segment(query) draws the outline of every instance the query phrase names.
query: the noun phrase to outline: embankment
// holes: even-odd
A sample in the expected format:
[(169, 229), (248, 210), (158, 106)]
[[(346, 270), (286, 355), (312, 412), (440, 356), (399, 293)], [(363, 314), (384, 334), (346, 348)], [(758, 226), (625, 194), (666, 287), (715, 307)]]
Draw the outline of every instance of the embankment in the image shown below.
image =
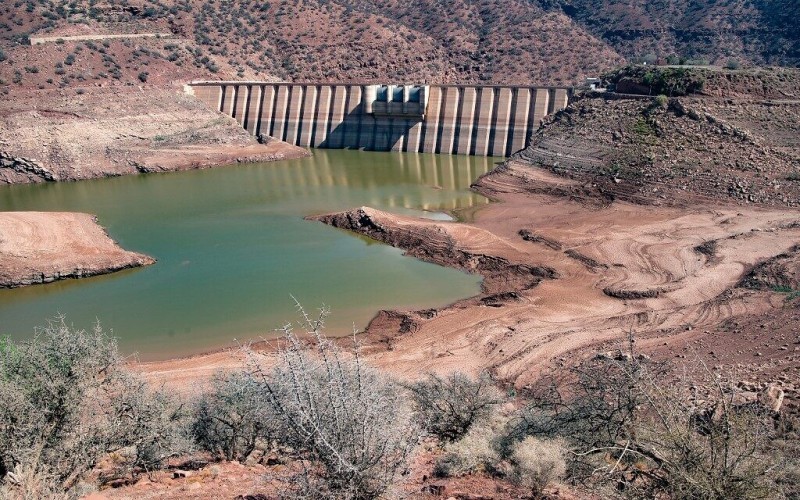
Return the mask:
[(0, 212), (0, 288), (13, 288), (71, 278), (79, 278), (110, 273), (124, 269), (152, 264), (156, 261), (148, 256), (122, 249), (110, 238), (92, 215), (83, 213), (23, 212)]
[(57, 91), (20, 90), (15, 92), (13, 99), (0, 100), (0, 184), (9, 184), (52, 181), (66, 181), (150, 172), (196, 169), (247, 161), (270, 161), (308, 156), (307, 150), (278, 141), (260, 144), (233, 120), (210, 110), (197, 100), (174, 89), (153, 87), (137, 88), (118, 88), (64, 89)]

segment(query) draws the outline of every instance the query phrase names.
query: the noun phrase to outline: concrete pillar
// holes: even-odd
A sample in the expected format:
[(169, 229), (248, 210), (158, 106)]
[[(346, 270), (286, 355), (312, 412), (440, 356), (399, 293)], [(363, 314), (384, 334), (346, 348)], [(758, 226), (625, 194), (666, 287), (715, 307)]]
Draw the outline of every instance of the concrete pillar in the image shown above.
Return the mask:
[(377, 85), (367, 85), (364, 90), (364, 112), (368, 114), (373, 114), (373, 104), (377, 97)]
[(277, 93), (275, 102), (273, 124), (272, 132), (270, 135), (283, 141), (285, 137), (286, 124), (289, 101), (289, 85), (279, 85), (277, 89)]
[(458, 127), (459, 127), (458, 142), (455, 153), (466, 155), (471, 154), (473, 129), (475, 117), (477, 98), (477, 90), (473, 87), (468, 87), (463, 89), (461, 97), (461, 112)]
[(328, 132), (329, 118), (331, 110), (333, 92), (331, 86), (327, 85), (320, 86), (315, 121), (315, 127), (313, 141), (313, 147), (320, 147), (325, 144), (328, 137)]
[(222, 100), (220, 111), (224, 114), (228, 116), (233, 116), (233, 111), (235, 100), (236, 95), (237, 85), (225, 85), (223, 90), (224, 94)]
[(310, 147), (312, 142), (312, 137), (314, 130), (314, 121), (316, 113), (318, 90), (316, 86), (307, 86), (305, 90), (305, 95), (303, 103), (300, 127), (299, 140), (298, 144), (303, 147)]
[(362, 90), (360, 86), (355, 85), (347, 86), (347, 102), (345, 110), (344, 125), (345, 125), (343, 147), (356, 149), (363, 146), (360, 142), (360, 130), (362, 114)]
[(276, 87), (273, 85), (265, 85), (262, 90), (261, 109), (258, 119), (258, 124), (256, 134), (270, 135), (274, 117), (274, 110), (276, 91)]
[(531, 122), (529, 127), (531, 131), (531, 134), (538, 129), (542, 121), (548, 112), (550, 101), (550, 93), (548, 89), (538, 88), (535, 91), (535, 96), (531, 106), (532, 110), (530, 113)]
[(560, 88), (555, 90), (554, 105), (554, 109), (551, 111), (554, 113), (564, 109), (568, 103), (568, 93), (567, 89)]
[(458, 109), (460, 102), (460, 90), (456, 87), (446, 87), (444, 91), (443, 104), (440, 120), (440, 140), (436, 152), (444, 154), (450, 154), (453, 152), (454, 140)]
[(531, 92), (530, 88), (518, 88), (516, 91), (516, 100), (513, 112), (512, 119), (510, 146), (506, 152), (506, 156), (509, 156), (515, 152), (523, 149), (526, 145), (528, 134), (529, 110), (530, 110)]
[(250, 87), (245, 85), (239, 85), (237, 89), (236, 96), (231, 116), (235, 118), (239, 125), (244, 128), (248, 101), (249, 101), (249, 93)]
[(300, 85), (293, 85), (290, 92), (288, 116), (286, 123), (285, 141), (291, 144), (299, 145), (299, 132), (302, 106), (304, 91), (304, 87)]
[(327, 147), (337, 149), (343, 148), (344, 140), (344, 119), (346, 110), (347, 98), (347, 87), (339, 85), (335, 87), (332, 105), (330, 125), (328, 136)]
[(249, 96), (246, 110), (244, 128), (252, 135), (256, 135), (257, 131), (259, 118), (261, 114), (262, 98), (263, 93), (261, 85), (256, 85), (250, 87), (248, 92)]
[(477, 106), (477, 116), (474, 126), (476, 130), (475, 136), (474, 155), (479, 156), (488, 156), (489, 152), (489, 142), (494, 114), (494, 105), (495, 89), (490, 87), (485, 87), (480, 89), (479, 94), (479, 102)]
[(391, 127), (390, 143), (388, 149), (391, 151), (403, 151), (406, 138), (407, 131), (410, 125), (410, 120), (399, 117), (392, 120)]
[(495, 156), (505, 156), (511, 110), (512, 93), (510, 88), (501, 88), (497, 90), (497, 104), (494, 114), (493, 131), (494, 139), (491, 145), (490, 155)]
[(420, 142), (423, 124), (423, 121), (416, 120), (412, 122), (410, 129), (407, 132), (407, 136), (404, 147), (404, 151), (411, 152), (419, 152), (420, 146)]
[(423, 129), (424, 139), (422, 152), (433, 153), (437, 151), (440, 114), (440, 110), (442, 98), (442, 87), (435, 86), (431, 86), (428, 107)]

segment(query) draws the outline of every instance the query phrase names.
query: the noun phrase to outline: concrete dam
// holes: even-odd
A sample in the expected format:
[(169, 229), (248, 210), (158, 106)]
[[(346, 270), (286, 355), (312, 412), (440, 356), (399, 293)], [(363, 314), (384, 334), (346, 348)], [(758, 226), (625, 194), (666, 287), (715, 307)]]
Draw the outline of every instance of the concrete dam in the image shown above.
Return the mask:
[(483, 156), (507, 156), (527, 146), (531, 136), (546, 115), (565, 108), (572, 90), (564, 88), (509, 86), (321, 84), (246, 82), (197, 82), (188, 85), (186, 89), (210, 107), (234, 118), (252, 134), (269, 136), (303, 147), (437, 153)]

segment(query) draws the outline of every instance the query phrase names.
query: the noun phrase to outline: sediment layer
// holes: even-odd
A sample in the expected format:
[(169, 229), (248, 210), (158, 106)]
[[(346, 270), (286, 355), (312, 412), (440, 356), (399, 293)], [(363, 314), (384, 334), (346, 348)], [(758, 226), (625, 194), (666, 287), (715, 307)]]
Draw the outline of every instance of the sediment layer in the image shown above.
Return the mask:
[[(381, 312), (369, 326), (366, 337), (372, 341), (371, 360), (395, 373), (413, 378), (426, 370), (442, 372), (487, 370), (521, 388), (559, 366), (623, 343), (632, 330), (644, 347), (684, 342), (686, 330), (709, 330), (740, 315), (769, 314), (785, 304), (772, 290), (755, 291), (738, 286), (743, 277), (762, 262), (791, 260), (800, 237), (799, 214), (793, 211), (749, 209), (712, 204), (683, 209), (646, 206), (605, 199), (590, 186), (512, 161), (477, 181), (477, 190), (500, 201), (479, 211), (472, 223), (451, 223), (397, 216), (369, 208), (312, 217), (333, 226), (352, 230), (406, 250), (407, 254), (433, 262), (483, 274), (485, 278), (483, 295), (440, 310)], [(536, 287), (520, 279), (520, 268), (536, 280)], [(503, 263), (481, 267), (480, 262)]]

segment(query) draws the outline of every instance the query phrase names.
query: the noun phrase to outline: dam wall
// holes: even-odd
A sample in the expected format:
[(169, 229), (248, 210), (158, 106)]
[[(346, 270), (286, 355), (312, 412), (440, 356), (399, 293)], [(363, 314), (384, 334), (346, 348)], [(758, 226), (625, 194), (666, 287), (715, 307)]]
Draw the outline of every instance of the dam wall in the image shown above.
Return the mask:
[(210, 107), (234, 118), (254, 136), (269, 136), (303, 147), (437, 153), (485, 156), (507, 156), (527, 146), (531, 136), (545, 116), (566, 107), (571, 89), (517, 86), (321, 84), (244, 82), (200, 82), (187, 85), (188, 91)]

